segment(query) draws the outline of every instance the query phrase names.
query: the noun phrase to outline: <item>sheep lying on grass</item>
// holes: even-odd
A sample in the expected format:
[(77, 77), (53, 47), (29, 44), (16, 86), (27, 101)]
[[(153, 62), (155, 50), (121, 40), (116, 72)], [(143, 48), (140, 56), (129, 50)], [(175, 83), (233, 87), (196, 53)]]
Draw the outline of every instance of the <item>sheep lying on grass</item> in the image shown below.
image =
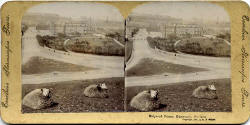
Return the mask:
[(94, 85), (89, 85), (89, 86), (85, 88), (84, 93), (84, 94), (86, 97), (95, 98), (108, 98), (108, 93), (107, 91), (108, 89), (105, 83), (100, 83), (102, 84)]
[(26, 95), (25, 96), (23, 99), (23, 100), (22, 104), (30, 108), (35, 109), (41, 109), (49, 107), (53, 105), (54, 104), (56, 104), (52, 101), (51, 97), (51, 94), (49, 89), (43, 88), (41, 89), (36, 89), (30, 92)]
[(158, 102), (158, 91), (154, 90), (146, 90), (148, 91), (143, 91), (137, 94), (137, 95), (133, 97), (130, 103), (130, 106), (138, 110), (143, 111), (151, 111), (155, 109), (160, 108), (160, 104)]
[(218, 97), (216, 91), (216, 89), (214, 85), (209, 85), (207, 86), (200, 86), (194, 90), (192, 96), (197, 98), (212, 99), (217, 99)]

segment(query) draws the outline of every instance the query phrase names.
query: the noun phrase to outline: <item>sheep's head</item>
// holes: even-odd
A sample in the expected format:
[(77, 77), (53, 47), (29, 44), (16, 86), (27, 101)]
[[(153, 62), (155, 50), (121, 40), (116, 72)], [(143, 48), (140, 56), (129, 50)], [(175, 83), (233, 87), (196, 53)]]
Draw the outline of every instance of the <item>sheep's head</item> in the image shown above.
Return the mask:
[(157, 101), (158, 97), (158, 91), (156, 90), (149, 90), (151, 98), (156, 99)]
[(41, 91), (42, 91), (42, 95), (45, 97), (50, 97), (50, 90), (46, 88), (42, 88)]
[(214, 85), (208, 85), (209, 90), (217, 91), (216, 90), (216, 89)]
[(105, 83), (101, 83), (100, 85), (99, 83), (97, 87), (100, 89), (105, 90), (107, 90), (108, 89)]

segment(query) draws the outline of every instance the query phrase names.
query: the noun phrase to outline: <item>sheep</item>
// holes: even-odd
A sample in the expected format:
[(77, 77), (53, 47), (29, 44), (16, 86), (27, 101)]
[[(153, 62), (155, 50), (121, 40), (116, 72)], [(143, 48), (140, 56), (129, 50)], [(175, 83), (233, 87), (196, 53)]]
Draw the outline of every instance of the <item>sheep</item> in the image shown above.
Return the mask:
[(35, 109), (41, 109), (49, 107), (53, 105), (54, 103), (51, 98), (51, 93), (49, 89), (43, 88), (41, 89), (36, 89), (30, 92), (26, 95), (25, 96), (23, 99), (22, 104), (30, 108)]
[(155, 109), (160, 108), (160, 104), (158, 102), (158, 91), (156, 90), (145, 90), (147, 91), (143, 91), (139, 93), (135, 96), (132, 99), (130, 103), (130, 106), (138, 110), (143, 111), (151, 111)]
[(200, 86), (193, 91), (192, 96), (201, 99), (199, 98), (208, 99), (217, 99), (218, 97), (216, 91), (216, 89), (214, 85), (210, 85), (206, 86)]
[(108, 93), (107, 91), (108, 89), (105, 83), (100, 83), (102, 84), (89, 85), (89, 86), (85, 88), (83, 93), (86, 97), (95, 98), (108, 98)]

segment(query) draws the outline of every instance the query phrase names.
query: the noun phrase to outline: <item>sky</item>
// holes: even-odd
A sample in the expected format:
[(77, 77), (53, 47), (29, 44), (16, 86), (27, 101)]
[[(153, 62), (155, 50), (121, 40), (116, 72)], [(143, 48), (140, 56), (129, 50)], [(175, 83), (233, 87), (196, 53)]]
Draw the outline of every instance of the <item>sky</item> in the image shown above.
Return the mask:
[(224, 8), (218, 5), (210, 3), (203, 1), (205, 2), (155, 2), (147, 3), (137, 7), (133, 10), (133, 13), (149, 14), (158, 15), (166, 15), (178, 18), (181, 18), (185, 20), (191, 20), (194, 18), (206, 20), (217, 21), (217, 17), (219, 21), (225, 21), (229, 22), (230, 20), (228, 15)]
[(28, 9), (27, 13), (48, 13), (57, 14), (61, 16), (66, 17), (79, 18), (84, 16), (93, 18), (94, 19), (104, 19), (106, 20), (108, 18), (110, 20), (122, 21), (123, 19), (122, 15), (120, 14), (119, 10), (114, 7), (113, 6), (101, 3), (82, 2), (56, 2), (54, 3), (46, 3), (37, 5), (29, 9)]
[[(166, 15), (178, 18), (181, 18), (185, 20), (191, 20), (194, 18), (212, 21), (225, 21), (229, 22), (230, 21), (229, 17), (223, 7), (210, 3), (203, 1), (205, 2), (173, 2), (167, 1), (169, 2), (152, 2), (137, 6), (135, 9), (133, 9), (132, 13), (140, 13), (158, 15)], [(120, 14), (119, 10), (111, 5), (101, 3), (81, 2), (57, 2), (53, 3), (48, 3), (40, 4), (29, 9), (27, 12), (40, 13), (51, 13), (66, 17), (78, 18), (83, 16), (90, 17), (94, 19), (102, 19), (106, 20), (107, 18), (110, 20), (122, 21), (123, 19), (122, 15)]]

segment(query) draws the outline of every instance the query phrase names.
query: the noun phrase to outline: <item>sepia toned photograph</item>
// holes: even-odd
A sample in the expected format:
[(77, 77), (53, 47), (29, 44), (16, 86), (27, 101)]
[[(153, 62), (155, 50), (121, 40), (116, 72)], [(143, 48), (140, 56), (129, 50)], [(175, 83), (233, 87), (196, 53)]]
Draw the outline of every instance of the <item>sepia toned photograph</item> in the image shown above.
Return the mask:
[(78, 112), (119, 112), (124, 111), (124, 63), (125, 47), (124, 20), (119, 11), (115, 7), (106, 4), (91, 2), (55, 2), (36, 5), (28, 9), (22, 17), (22, 106), (22, 113), (55, 113)]
[(4, 123), (13, 124), (73, 124), (77, 123), (84, 124), (88, 123), (143, 124), (181, 124), (242, 124), (249, 119), (249, 53), (250, 49), (249, 38), (249, 7), (245, 1), (169, 1), (164, 0), (158, 1), (111, 1), (107, 0), (95, 1), (50, 1), (17, 1), (6, 1), (1, 8), (1, 47), (2, 74), (1, 79), (1, 118)]
[(149, 112), (153, 111), (160, 112), (232, 112), (231, 77), (231, 50), (230, 19), (223, 7), (207, 2), (148, 2), (140, 5), (133, 9), (126, 18), (122, 16), (118, 9), (113, 6), (107, 4), (91, 2), (56, 2), (37, 5), (27, 10), (22, 19), (22, 113), (49, 113), (82, 112)]
[(126, 20), (126, 27), (125, 68), (125, 81), (126, 103), (125, 110), (129, 112), (147, 111), (166, 112), (232, 112), (231, 75), (231, 50), (230, 19), (223, 7), (207, 2), (149, 2), (138, 6), (130, 13)]

